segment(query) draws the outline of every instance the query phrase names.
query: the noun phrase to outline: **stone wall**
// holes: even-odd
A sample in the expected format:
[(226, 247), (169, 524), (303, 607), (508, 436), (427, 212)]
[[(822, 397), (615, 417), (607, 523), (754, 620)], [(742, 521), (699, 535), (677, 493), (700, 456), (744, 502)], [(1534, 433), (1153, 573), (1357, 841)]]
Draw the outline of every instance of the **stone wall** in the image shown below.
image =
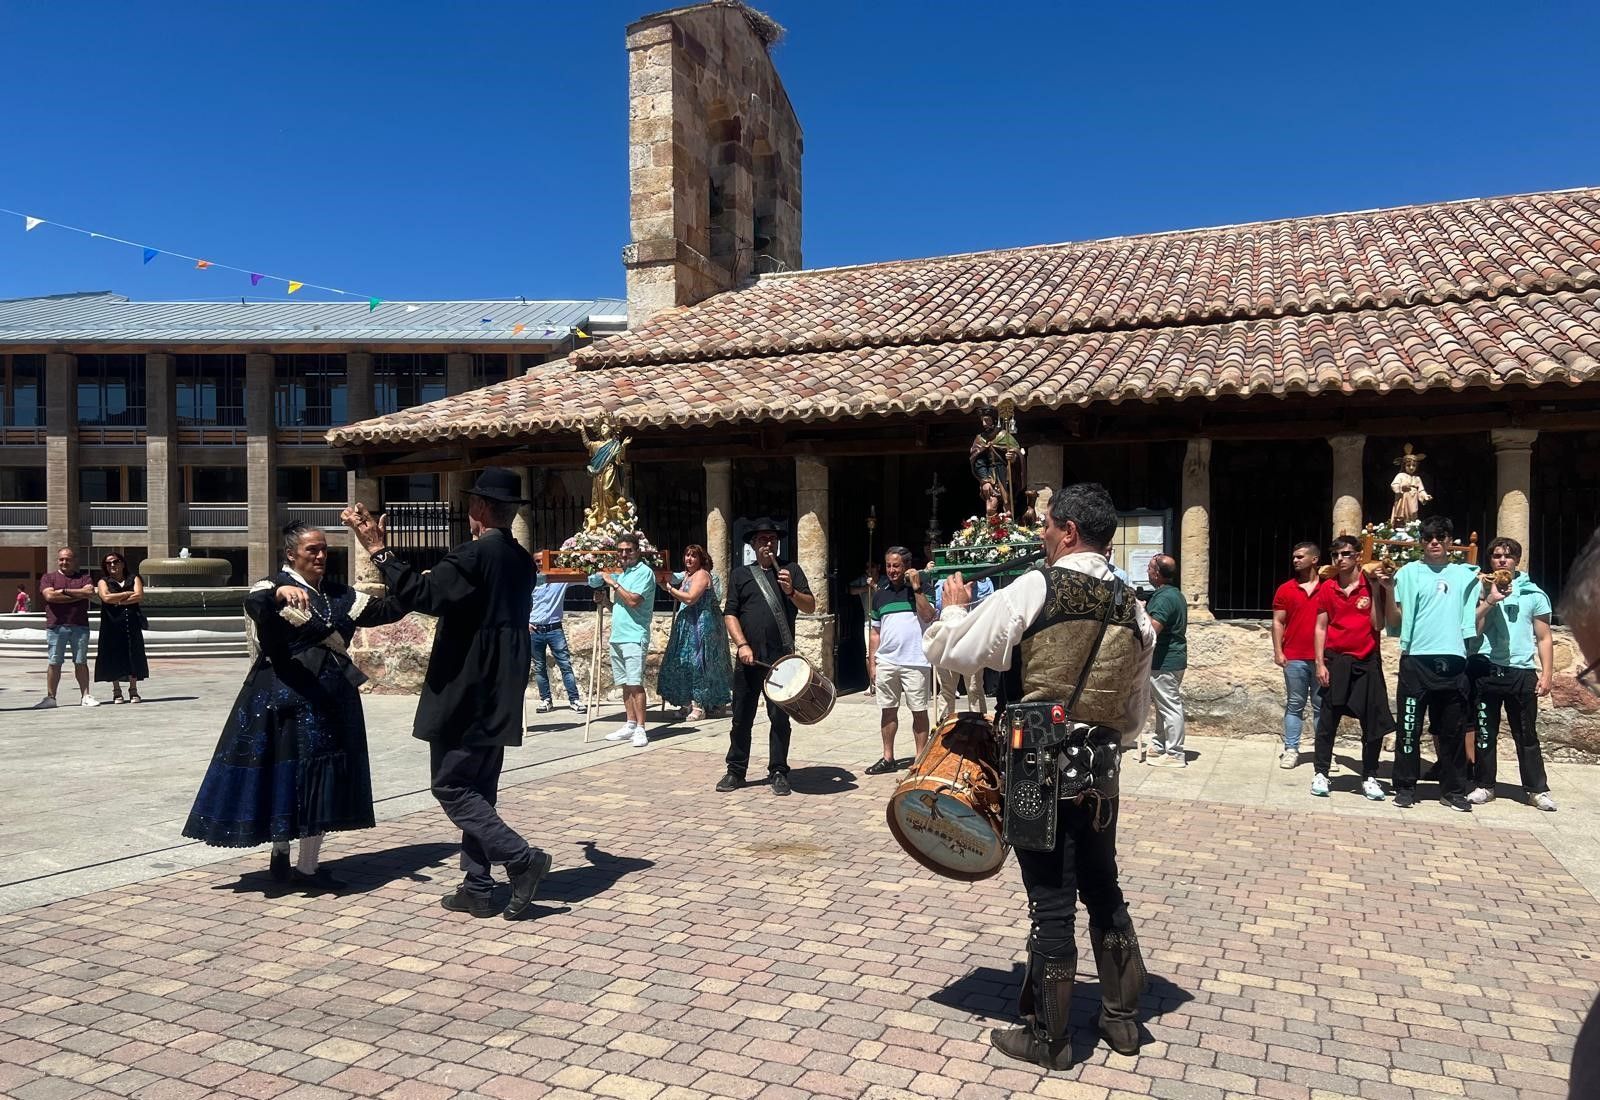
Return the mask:
[[(1263, 620), (1190, 621), (1188, 629), (1189, 666), (1182, 688), (1189, 727), (1199, 736), (1280, 738), (1285, 694), (1281, 670), (1273, 663), (1269, 622)], [(1582, 664), (1569, 632), (1555, 629), (1555, 661), (1557, 672), (1551, 696), (1540, 702), (1539, 736), (1548, 759), (1600, 762), (1600, 704), (1575, 681), (1575, 673)], [(1395, 672), (1399, 656), (1397, 639), (1384, 639), (1384, 659), (1392, 704)], [(1513, 759), (1508, 728), (1502, 723), (1502, 760)], [(1341, 724), (1341, 734), (1354, 740), (1357, 733), (1353, 720)], [(1302, 747), (1309, 752), (1309, 740), (1302, 740)]]

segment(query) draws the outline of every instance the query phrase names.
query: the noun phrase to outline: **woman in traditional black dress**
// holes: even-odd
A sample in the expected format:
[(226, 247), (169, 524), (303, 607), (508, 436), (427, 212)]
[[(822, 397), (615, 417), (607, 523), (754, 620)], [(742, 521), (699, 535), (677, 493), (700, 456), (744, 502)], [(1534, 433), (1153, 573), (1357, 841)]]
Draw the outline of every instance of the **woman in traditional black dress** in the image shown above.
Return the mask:
[(96, 587), (100, 603), (100, 626), (94, 671), (94, 682), (110, 682), (113, 686), (113, 703), (124, 703), (120, 681), (126, 679), (129, 683), (128, 703), (139, 703), (138, 682), (149, 677), (143, 637), (144, 615), (142, 610), (143, 586), (138, 576), (129, 576), (125, 560), (120, 554), (108, 553), (102, 561), (102, 576)]
[[(343, 884), (317, 865), (322, 834), (374, 826), (370, 768), (362, 706), (357, 689), (364, 679), (345, 653), (355, 628), (396, 622), (406, 613), (390, 598), (373, 598), (325, 578), (328, 545), (322, 531), (296, 521), (283, 529), (284, 569), (253, 587), (243, 607), (259, 641), (259, 653), (247, 674), (182, 834), (219, 847), (248, 847), (272, 841), (271, 873), (274, 880), (322, 889), (339, 889)], [(289, 840), (300, 840), (296, 865), (289, 866)]]

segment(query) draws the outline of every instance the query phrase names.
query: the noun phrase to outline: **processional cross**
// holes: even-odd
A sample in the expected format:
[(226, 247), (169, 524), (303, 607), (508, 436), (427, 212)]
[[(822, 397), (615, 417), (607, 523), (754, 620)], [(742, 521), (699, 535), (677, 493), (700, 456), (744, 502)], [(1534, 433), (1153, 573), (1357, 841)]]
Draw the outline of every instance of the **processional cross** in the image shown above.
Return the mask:
[(924, 492), (930, 499), (930, 521), (927, 533), (930, 543), (936, 542), (941, 532), (938, 523), (938, 515), (939, 497), (946, 492), (946, 487), (940, 484), (937, 471), (934, 473), (932, 485)]

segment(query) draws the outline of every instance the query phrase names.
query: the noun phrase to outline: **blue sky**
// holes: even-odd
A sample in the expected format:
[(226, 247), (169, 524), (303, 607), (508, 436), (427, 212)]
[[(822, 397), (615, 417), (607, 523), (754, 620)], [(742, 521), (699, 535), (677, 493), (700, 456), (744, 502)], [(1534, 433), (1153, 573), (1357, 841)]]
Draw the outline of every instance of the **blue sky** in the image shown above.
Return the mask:
[[(764, 7), (790, 31), (774, 55), (805, 129), (804, 212), (806, 266), (841, 264), (1600, 183), (1600, 124), (1593, 83), (1600, 46), (1600, 5), (1169, 5), (773, 0)], [(0, 3), (0, 206), (260, 271), (389, 299), (621, 295), (627, 226), (625, 24), (653, 8), (642, 2), (444, 4), (419, 0), (314, 5), (10, 0)], [(0, 297), (108, 288), (139, 298), (221, 298), (252, 293), (245, 277), (164, 259), (142, 266), (138, 251), (0, 217)]]

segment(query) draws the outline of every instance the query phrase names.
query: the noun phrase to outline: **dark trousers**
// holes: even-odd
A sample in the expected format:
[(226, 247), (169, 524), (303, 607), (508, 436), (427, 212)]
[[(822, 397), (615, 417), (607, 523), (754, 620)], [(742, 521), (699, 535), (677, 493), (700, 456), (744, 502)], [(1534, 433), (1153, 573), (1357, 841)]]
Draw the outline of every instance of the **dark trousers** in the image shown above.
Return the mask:
[(1497, 747), (1502, 709), (1506, 715), (1516, 749), (1523, 789), (1530, 795), (1547, 792), (1549, 788), (1536, 728), (1538, 704), (1536, 691), (1538, 671), (1532, 669), (1510, 668), (1494, 665), (1485, 658), (1475, 657), (1468, 661), (1476, 726), (1474, 778), (1477, 786), (1494, 791), (1497, 779)]
[[(726, 757), (727, 771), (743, 779), (748, 769), (754, 720), (758, 705), (764, 698), (762, 689), (767, 671), (759, 666), (750, 666), (734, 663), (733, 674), (732, 721), (730, 735), (730, 747)], [(791, 736), (791, 721), (787, 713), (768, 700), (766, 706), (769, 723), (769, 775), (788, 775), (788, 753)]]
[(1107, 929), (1126, 925), (1124, 896), (1119, 884), (1116, 862), (1116, 828), (1121, 801), (1111, 800), (1110, 821), (1098, 832), (1092, 826), (1098, 804), (1092, 799), (1060, 803), (1056, 846), (1048, 852), (1014, 849), (1029, 902), (1031, 922), (1030, 946), (1038, 954), (1058, 957), (1075, 955), (1074, 925), (1078, 898), (1082, 899), (1093, 927)]
[(1335, 705), (1331, 689), (1319, 689), (1320, 703), (1314, 737), (1314, 772), (1325, 776), (1329, 775), (1338, 725), (1342, 717), (1349, 716), (1359, 721), (1362, 738), (1362, 778), (1374, 778), (1378, 776), (1384, 736), (1396, 727), (1388, 708), (1380, 660), (1356, 661), (1344, 655), (1329, 653), (1326, 661), (1331, 673), (1346, 678), (1343, 685), (1331, 685), (1342, 689), (1343, 702)]
[(464, 886), (469, 892), (487, 894), (494, 888), (489, 866), (496, 864), (519, 866), (532, 856), (530, 847), (521, 836), (502, 821), (495, 808), (504, 754), (504, 747), (448, 747), (434, 742), (431, 746), (432, 793), (452, 823), (462, 830), (461, 868), (464, 873)]
[(1396, 743), (1393, 780), (1397, 790), (1413, 790), (1420, 776), (1420, 738), (1425, 718), (1430, 718), (1438, 737), (1439, 752), (1438, 769), (1440, 796), (1465, 793), (1466, 760), (1464, 734), (1468, 724), (1465, 667), (1465, 658), (1403, 655), (1400, 659), (1397, 681), (1398, 736)]

